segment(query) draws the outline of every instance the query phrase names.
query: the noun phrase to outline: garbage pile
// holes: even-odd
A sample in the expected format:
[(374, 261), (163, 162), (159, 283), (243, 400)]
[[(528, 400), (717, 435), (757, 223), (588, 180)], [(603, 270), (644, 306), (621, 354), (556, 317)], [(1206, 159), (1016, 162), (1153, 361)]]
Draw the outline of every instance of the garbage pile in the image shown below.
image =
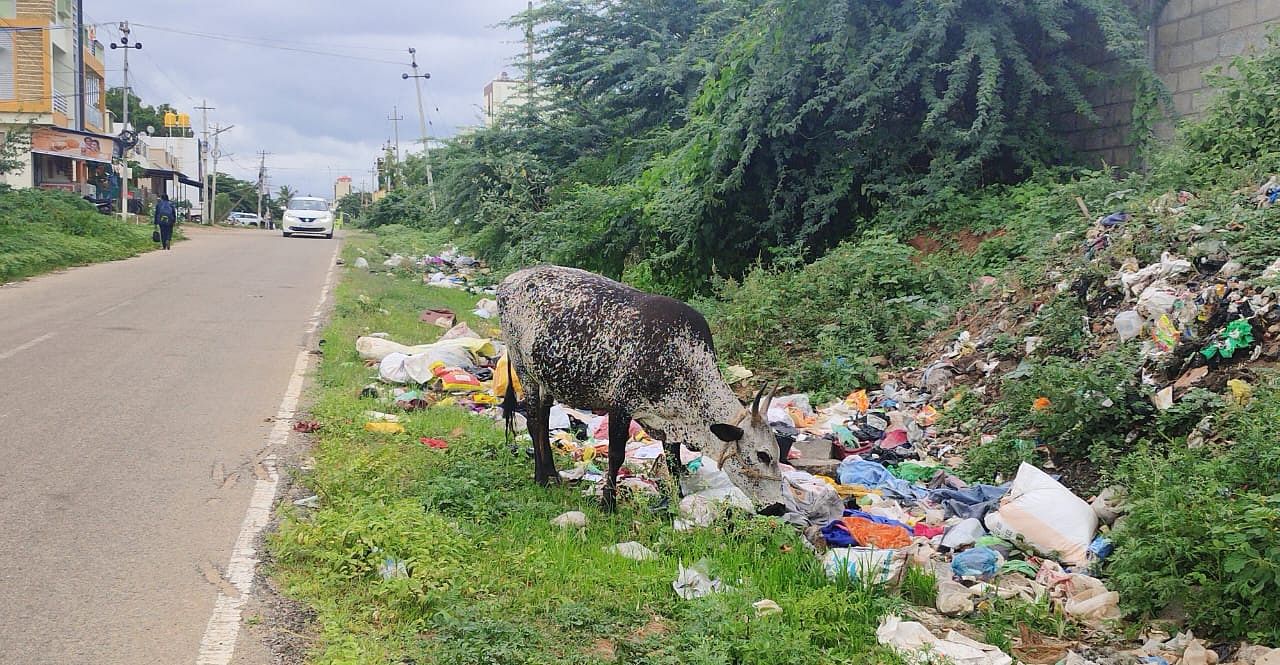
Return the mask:
[[(497, 292), (492, 286), (487, 286), (492, 270), (482, 262), (474, 257), (461, 254), (454, 248), (449, 248), (437, 255), (415, 256), (405, 256), (394, 252), (381, 263), (381, 268), (387, 271), (401, 270), (420, 274), (424, 284), (446, 288), (464, 290), (470, 293), (493, 295)], [(362, 256), (356, 259), (354, 266), (361, 269), (372, 270), (371, 265), (366, 257)]]

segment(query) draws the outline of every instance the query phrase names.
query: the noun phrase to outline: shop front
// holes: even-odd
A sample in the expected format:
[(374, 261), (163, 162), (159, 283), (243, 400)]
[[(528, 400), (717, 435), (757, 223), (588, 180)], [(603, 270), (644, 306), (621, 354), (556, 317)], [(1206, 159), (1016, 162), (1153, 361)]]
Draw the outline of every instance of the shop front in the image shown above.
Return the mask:
[(113, 174), (111, 163), (115, 144), (112, 137), (51, 127), (40, 127), (33, 130), (31, 137), (31, 148), (33, 164), (34, 185), (39, 188), (64, 190), (84, 196), (105, 197), (114, 189), (118, 193), (117, 177)]

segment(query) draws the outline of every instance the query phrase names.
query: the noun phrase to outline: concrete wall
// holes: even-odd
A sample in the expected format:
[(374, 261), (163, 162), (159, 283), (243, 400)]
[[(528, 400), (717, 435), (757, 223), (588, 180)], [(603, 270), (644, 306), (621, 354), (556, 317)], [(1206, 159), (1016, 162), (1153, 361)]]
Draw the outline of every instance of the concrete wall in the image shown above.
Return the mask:
[[(1214, 92), (1205, 82), (1205, 74), (1220, 66), (1228, 73), (1231, 59), (1250, 50), (1265, 47), (1268, 30), (1280, 23), (1280, 0), (1169, 0), (1148, 36), (1149, 48), (1156, 72), (1172, 95), (1175, 119), (1193, 118), (1204, 112)], [(1128, 163), (1133, 157), (1130, 122), (1134, 94), (1128, 87), (1112, 87), (1091, 92), (1090, 97), (1101, 120), (1095, 125), (1082, 119), (1068, 119), (1062, 128), (1072, 146), (1084, 153), (1089, 162), (1096, 164), (1101, 159), (1112, 165)]]

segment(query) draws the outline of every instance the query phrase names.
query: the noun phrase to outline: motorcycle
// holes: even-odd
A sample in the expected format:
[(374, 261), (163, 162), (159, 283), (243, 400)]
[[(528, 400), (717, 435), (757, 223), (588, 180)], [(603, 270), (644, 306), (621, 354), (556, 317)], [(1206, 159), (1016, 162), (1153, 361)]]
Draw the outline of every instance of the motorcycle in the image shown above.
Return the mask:
[(100, 214), (110, 215), (114, 213), (114, 201), (109, 198), (98, 198), (86, 195), (83, 198), (94, 205)]

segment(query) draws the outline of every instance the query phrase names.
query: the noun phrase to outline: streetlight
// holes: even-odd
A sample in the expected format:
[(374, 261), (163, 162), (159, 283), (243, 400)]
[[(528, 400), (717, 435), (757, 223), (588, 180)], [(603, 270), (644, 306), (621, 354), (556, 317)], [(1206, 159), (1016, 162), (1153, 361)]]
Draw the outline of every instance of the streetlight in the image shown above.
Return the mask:
[[(119, 29), (122, 35), (118, 44), (112, 41), (109, 47), (113, 50), (124, 48), (124, 68), (123, 115), (124, 132), (129, 132), (129, 84), (128, 75), (129, 71), (128, 54), (130, 49), (142, 50), (143, 46), (141, 42), (131, 43), (129, 38), (130, 30), (128, 21), (122, 21), (119, 25)], [(128, 181), (130, 173), (128, 173), (128, 151), (132, 146), (132, 141), (125, 139), (122, 154), (123, 158), (122, 181), (122, 206), (121, 213), (122, 219), (127, 219), (128, 213)]]
[(431, 77), (430, 73), (419, 73), (416, 61), (416, 49), (412, 47), (407, 49), (411, 57), (411, 66), (414, 74), (402, 73), (402, 80), (413, 79), (415, 83), (420, 123), (420, 129), (423, 145), (428, 187), (433, 210), (437, 209), (436, 197), (434, 189), (434, 185), (426, 123), (422, 97), (421, 81)]

